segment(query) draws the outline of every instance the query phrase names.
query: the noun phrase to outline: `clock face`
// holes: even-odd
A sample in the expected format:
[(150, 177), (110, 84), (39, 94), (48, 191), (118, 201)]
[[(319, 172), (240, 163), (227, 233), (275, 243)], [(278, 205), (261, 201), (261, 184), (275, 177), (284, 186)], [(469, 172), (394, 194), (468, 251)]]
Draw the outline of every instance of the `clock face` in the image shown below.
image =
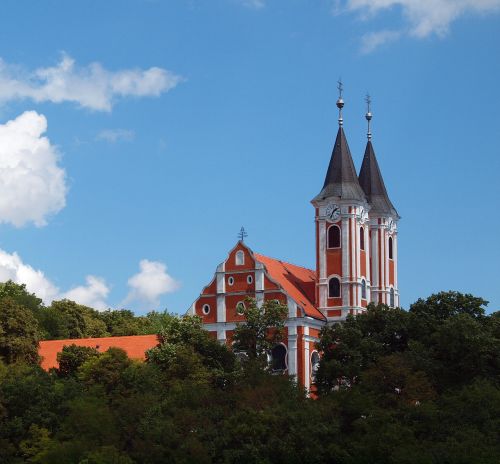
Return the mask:
[(325, 215), (328, 220), (332, 221), (336, 221), (339, 219), (341, 211), (339, 206), (334, 204), (335, 203), (329, 203), (325, 211)]

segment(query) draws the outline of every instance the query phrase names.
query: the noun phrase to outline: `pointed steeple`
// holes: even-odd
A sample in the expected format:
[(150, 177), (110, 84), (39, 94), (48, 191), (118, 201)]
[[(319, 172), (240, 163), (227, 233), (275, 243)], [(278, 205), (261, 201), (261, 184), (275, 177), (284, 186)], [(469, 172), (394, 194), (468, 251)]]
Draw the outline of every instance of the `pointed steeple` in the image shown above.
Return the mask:
[(345, 134), (343, 128), (343, 123), (342, 110), (344, 103), (342, 96), (343, 87), (341, 81), (339, 81), (339, 98), (336, 105), (339, 109), (339, 127), (324, 184), (322, 190), (312, 201), (324, 200), (329, 197), (339, 197), (344, 200), (365, 201), (365, 196), (359, 182)]
[(367, 96), (367, 110), (366, 117), (368, 124), (368, 131), (367, 135), (368, 139), (362, 164), (359, 176), (359, 182), (365, 194), (368, 201), (371, 206), (370, 213), (385, 215), (389, 215), (398, 218), (399, 216), (388, 196), (387, 192), (378, 163), (375, 154), (371, 140), (372, 136), (370, 129), (370, 123), (372, 116), (370, 109), (370, 105), (371, 101), (369, 96)]

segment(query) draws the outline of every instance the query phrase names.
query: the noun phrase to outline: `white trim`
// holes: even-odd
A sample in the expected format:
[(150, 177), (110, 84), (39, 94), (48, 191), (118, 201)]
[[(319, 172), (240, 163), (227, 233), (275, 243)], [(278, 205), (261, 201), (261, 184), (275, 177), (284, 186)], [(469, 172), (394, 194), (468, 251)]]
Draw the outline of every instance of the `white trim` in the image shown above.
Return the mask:
[[(329, 250), (335, 250), (340, 249), (342, 248), (342, 244), (341, 227), (337, 224), (339, 223), (336, 223), (332, 224), (326, 228), (326, 249)], [(334, 228), (334, 227), (338, 229), (339, 231), (339, 246), (331, 247), (330, 244), (330, 229)]]
[(349, 241), (348, 233), (349, 233), (348, 229), (349, 221), (348, 217), (344, 216), (342, 219), (342, 279), (341, 281), (342, 285), (341, 292), (342, 298), (342, 302), (343, 306), (349, 306), (349, 285), (342, 281), (348, 279), (349, 272), (349, 268), (350, 252), (348, 245)]
[(223, 294), (217, 296), (217, 322), (226, 322), (226, 314), (225, 295)]
[(297, 316), (297, 303), (292, 298), (288, 297), (287, 297), (288, 317), (289, 318), (296, 318)]
[[(242, 315), (244, 314), (244, 310), (246, 309), (246, 305), (245, 305), (244, 301), (239, 301), (236, 305), (235, 307), (236, 311), (237, 314), (241, 316)], [(238, 309), (238, 307), (240, 307), (243, 306), (243, 310), (241, 313)]]
[(315, 383), (315, 379), (313, 379), (313, 374), (312, 370), (313, 366), (312, 358), (314, 354), (317, 354), (319, 360), (318, 365), (321, 360), (321, 358), (317, 349), (313, 349), (313, 350), (310, 354), (310, 373), (309, 373), (311, 385)]
[[(327, 288), (328, 294), (328, 298), (342, 298), (342, 280), (340, 276), (335, 274), (329, 276), (327, 281), (328, 283)], [(330, 281), (334, 278), (336, 278), (339, 282), (339, 292), (340, 292), (339, 296), (330, 296)]]
[(238, 250), (235, 255), (235, 265), (237, 266), (241, 266), (245, 265), (245, 255), (243, 251), (244, 250)]
[(297, 376), (297, 328), (292, 326), (288, 328), (288, 374), (292, 376)]

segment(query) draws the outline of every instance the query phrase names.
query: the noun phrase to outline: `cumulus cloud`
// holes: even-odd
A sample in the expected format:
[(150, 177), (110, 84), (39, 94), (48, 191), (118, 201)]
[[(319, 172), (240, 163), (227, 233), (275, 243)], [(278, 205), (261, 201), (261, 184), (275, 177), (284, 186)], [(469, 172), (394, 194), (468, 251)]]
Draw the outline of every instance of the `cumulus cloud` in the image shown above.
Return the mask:
[[(43, 300), (44, 304), (49, 305), (55, 300), (68, 299), (98, 310), (104, 310), (111, 307), (107, 300), (111, 288), (103, 278), (88, 274), (85, 285), (76, 286), (67, 291), (62, 291), (41, 271), (25, 263), (17, 253), (8, 253), (0, 248), (0, 282), (12, 281), (19, 284), (25, 284), (28, 291), (35, 294)], [(123, 304), (137, 301), (149, 306), (152, 310), (158, 306), (160, 295), (176, 291), (179, 287), (179, 283), (168, 274), (165, 264), (155, 261), (143, 260), (139, 263), (140, 271), (128, 280), (129, 293)]]
[(59, 156), (56, 147), (50, 143), (49, 139), (43, 136), (47, 129), (47, 121), (45, 117), (33, 111), (29, 111), (4, 124), (0, 124), (0, 223), (10, 223), (19, 227), (31, 222), (38, 226), (45, 226), (47, 217), (58, 212), (64, 207), (67, 189), (65, 172), (58, 164)]
[(20, 284), (26, 284), (28, 291), (34, 293), (47, 304), (56, 298), (59, 293), (58, 288), (46, 277), (42, 271), (35, 269), (29, 265), (24, 263), (17, 253), (10, 254), (3, 250), (0, 250), (0, 282), (4, 282), (10, 280)]
[(63, 53), (62, 59), (55, 66), (38, 68), (32, 71), (27, 71), (18, 66), (11, 65), (0, 59), (0, 101), (6, 101), (22, 99), (30, 99), (36, 102), (51, 102), (55, 103), (72, 102), (82, 107), (98, 111), (110, 111), (117, 98), (131, 96), (136, 97), (157, 96), (174, 88), (183, 78), (163, 68), (153, 67), (145, 70), (139, 69), (129, 69), (114, 71), (107, 70), (100, 63), (95, 62), (85, 66), (78, 66), (73, 58)]
[[(398, 34), (394, 30), (390, 36), (389, 31), (381, 31), (372, 35), (372, 45), (366, 45), (370, 39), (369, 35), (362, 38), (362, 46), (367, 50), (371, 51), (380, 45), (396, 38), (404, 34), (419, 38), (424, 38), (434, 34), (441, 37), (447, 34), (452, 23), (460, 17), (470, 14), (485, 14), (500, 11), (500, 0), (347, 0), (341, 3), (340, 10), (359, 13), (364, 19), (368, 19), (380, 12), (396, 8), (400, 10), (405, 22)], [(339, 1), (335, 0), (335, 11), (338, 12)]]
[(0, 282), (11, 280), (16, 283), (21, 284), (25, 284), (28, 291), (35, 294), (42, 299), (45, 304), (49, 305), (52, 301), (67, 298), (81, 304), (89, 306), (99, 310), (103, 310), (109, 307), (105, 301), (109, 293), (109, 288), (103, 279), (95, 276), (87, 276), (86, 281), (86, 285), (78, 286), (66, 292), (61, 292), (59, 288), (40, 270), (35, 269), (28, 264), (24, 263), (17, 253), (9, 253), (0, 249)]
[(135, 137), (135, 133), (133, 130), (119, 129), (104, 129), (97, 135), (96, 139), (100, 141), (105, 141), (109, 143), (116, 143), (120, 141), (132, 141)]
[(110, 306), (105, 302), (110, 290), (104, 279), (90, 275), (86, 277), (86, 285), (78, 286), (61, 295), (60, 298), (65, 298), (98, 310), (105, 310)]
[(159, 304), (159, 297), (164, 294), (173, 292), (179, 288), (179, 283), (167, 273), (167, 269), (166, 265), (160, 262), (144, 259), (140, 261), (140, 272), (131, 277), (128, 281), (128, 286), (130, 287), (130, 291), (125, 301), (127, 302), (134, 301), (140, 301), (154, 307)]

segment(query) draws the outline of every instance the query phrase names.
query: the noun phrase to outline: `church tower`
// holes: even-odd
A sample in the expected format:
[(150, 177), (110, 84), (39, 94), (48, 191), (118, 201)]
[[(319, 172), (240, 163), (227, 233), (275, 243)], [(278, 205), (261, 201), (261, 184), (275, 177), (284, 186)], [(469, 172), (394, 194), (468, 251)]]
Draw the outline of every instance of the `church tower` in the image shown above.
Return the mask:
[(398, 254), (397, 235), (397, 223), (400, 218), (388, 196), (375, 153), (371, 139), (370, 123), (372, 118), (370, 110), (370, 97), (367, 95), (367, 108), (366, 119), (368, 123), (368, 130), (367, 135), (368, 139), (359, 176), (359, 181), (370, 207), (369, 219), (370, 249), (371, 291), (370, 301), (376, 303), (383, 303), (393, 307), (399, 306), (399, 296), (397, 276), (397, 258)]
[(339, 111), (339, 127), (322, 191), (311, 202), (315, 208), (316, 240), (316, 270), (317, 274), (316, 293), (316, 305), (328, 321), (344, 320), (348, 314), (356, 314), (364, 309), (371, 300), (370, 289), (370, 273), (369, 204), (359, 182), (343, 127), (342, 111), (344, 104), (342, 97), (342, 83), (339, 81), (339, 97), (337, 104)]

